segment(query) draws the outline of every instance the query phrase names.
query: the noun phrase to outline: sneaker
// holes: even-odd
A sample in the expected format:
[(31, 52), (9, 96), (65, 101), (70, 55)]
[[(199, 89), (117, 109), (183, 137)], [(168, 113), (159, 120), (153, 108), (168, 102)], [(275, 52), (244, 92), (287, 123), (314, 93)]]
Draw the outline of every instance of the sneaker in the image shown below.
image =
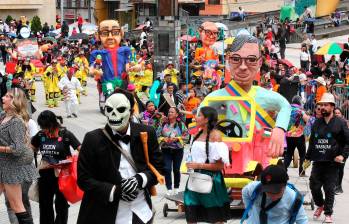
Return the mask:
[(325, 218), (324, 223), (333, 223), (333, 220), (331, 215), (326, 215)]
[(73, 113), (73, 115), (72, 113), (73, 117), (77, 118), (78, 117), (77, 114)]
[(72, 116), (70, 115), (68, 115), (67, 118), (72, 118)]
[(179, 189), (178, 188), (174, 188), (173, 194), (176, 195), (179, 193)]
[(172, 190), (167, 190), (166, 195), (167, 196), (172, 196)]
[(313, 219), (315, 220), (319, 219), (324, 209), (324, 207), (322, 206), (320, 207), (318, 207), (315, 211), (313, 215)]

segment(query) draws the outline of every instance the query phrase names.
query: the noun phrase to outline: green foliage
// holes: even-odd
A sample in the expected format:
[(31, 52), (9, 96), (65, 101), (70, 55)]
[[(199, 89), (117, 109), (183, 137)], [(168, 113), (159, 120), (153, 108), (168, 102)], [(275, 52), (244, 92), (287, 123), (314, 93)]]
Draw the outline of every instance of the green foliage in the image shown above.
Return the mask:
[(12, 16), (10, 15), (9, 14), (6, 18), (5, 22), (8, 24), (13, 20)]
[(42, 27), (40, 18), (38, 16), (34, 16), (31, 22), (31, 27), (30, 27), (32, 32), (35, 33), (36, 33), (42, 30)]

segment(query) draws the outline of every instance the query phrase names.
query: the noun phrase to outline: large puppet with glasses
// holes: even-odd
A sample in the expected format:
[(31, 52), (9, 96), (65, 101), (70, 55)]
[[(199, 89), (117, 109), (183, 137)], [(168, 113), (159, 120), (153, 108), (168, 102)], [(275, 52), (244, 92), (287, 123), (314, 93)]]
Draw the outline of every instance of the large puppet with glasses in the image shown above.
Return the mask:
[(104, 20), (99, 24), (98, 38), (102, 41), (103, 49), (99, 50), (95, 50), (91, 52), (90, 59), (90, 66), (93, 65), (98, 55), (100, 55), (102, 59), (102, 73), (94, 68), (93, 66), (90, 67), (90, 73), (96, 76), (101, 76), (102, 89), (103, 93), (107, 96), (111, 94), (117, 86), (126, 89), (128, 81), (128, 77), (127, 73), (129, 69), (129, 62), (131, 51), (129, 47), (125, 46), (120, 46), (121, 39), (123, 38), (124, 33), (117, 20)]
[[(155, 169), (161, 172), (163, 171), (163, 161), (161, 152), (160, 152), (155, 131), (152, 127), (130, 121), (133, 112), (134, 100), (132, 94), (121, 89), (117, 89), (106, 101), (105, 108), (105, 114), (107, 118), (107, 123), (104, 128), (94, 130), (87, 133), (82, 144), (81, 150), (78, 163), (78, 184), (84, 192), (78, 220), (77, 224), (92, 224), (99, 223), (102, 217), (104, 224), (125, 223), (131, 223), (135, 224), (150, 223), (153, 217), (152, 207), (150, 195), (150, 191), (153, 186), (157, 184), (157, 178), (146, 163), (148, 159)], [(148, 140), (141, 139), (141, 132), (147, 132)], [(146, 147), (149, 153), (144, 153)]]

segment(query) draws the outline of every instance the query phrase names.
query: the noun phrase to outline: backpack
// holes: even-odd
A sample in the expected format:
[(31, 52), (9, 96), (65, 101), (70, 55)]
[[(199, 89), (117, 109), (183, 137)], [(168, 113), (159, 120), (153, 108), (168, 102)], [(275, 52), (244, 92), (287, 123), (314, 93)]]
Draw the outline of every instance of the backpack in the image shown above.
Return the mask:
[[(291, 224), (295, 223), (297, 215), (303, 203), (304, 199), (303, 194), (302, 196), (298, 190), (297, 190), (293, 184), (287, 183), (287, 186), (296, 192), (296, 197), (293, 203), (291, 212), (291, 216), (289, 222), (289, 224)], [(257, 185), (253, 192), (251, 196), (251, 201), (246, 207), (240, 222), (240, 224), (244, 224), (243, 223), (248, 217), (248, 213), (249, 211), (252, 207), (254, 203), (260, 192), (262, 184), (261, 183)]]

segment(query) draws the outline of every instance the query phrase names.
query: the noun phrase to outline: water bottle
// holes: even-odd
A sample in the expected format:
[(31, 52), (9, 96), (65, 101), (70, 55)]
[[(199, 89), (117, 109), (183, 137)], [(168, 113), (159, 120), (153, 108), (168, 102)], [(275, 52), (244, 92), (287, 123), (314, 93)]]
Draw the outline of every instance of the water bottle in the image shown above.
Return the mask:
[[(186, 159), (187, 163), (189, 163), (193, 161), (191, 153), (189, 153), (187, 157), (187, 161)], [(195, 170), (191, 168), (187, 168), (187, 173), (193, 173), (194, 171)]]

